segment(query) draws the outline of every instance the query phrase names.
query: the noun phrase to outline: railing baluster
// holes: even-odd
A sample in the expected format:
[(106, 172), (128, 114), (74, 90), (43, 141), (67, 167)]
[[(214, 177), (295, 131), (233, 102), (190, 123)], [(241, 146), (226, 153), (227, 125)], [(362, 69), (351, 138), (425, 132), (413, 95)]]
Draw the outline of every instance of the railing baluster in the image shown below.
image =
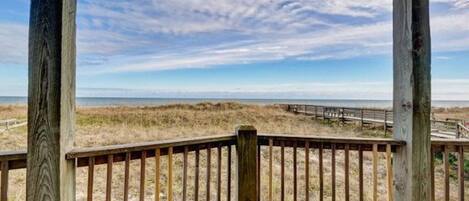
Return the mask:
[(344, 154), (344, 165), (345, 183), (345, 200), (348, 201), (350, 200), (349, 191), (349, 145), (347, 144), (345, 145)]
[(273, 139), (269, 139), (269, 201), (272, 201), (273, 199)]
[(111, 201), (112, 182), (112, 173), (113, 159), (113, 155), (108, 155), (107, 164), (107, 172), (106, 189), (106, 196), (105, 200), (107, 201)]
[(285, 199), (285, 167), (285, 161), (284, 152), (285, 142), (283, 141), (281, 141), (281, 201), (284, 201)]
[(142, 151), (141, 156), (140, 173), (140, 186), (139, 199), (140, 201), (144, 201), (145, 191), (145, 175), (146, 157), (146, 151)]
[(261, 147), (259, 144), (257, 147), (257, 190), (258, 188), (257, 196), (257, 200), (260, 200), (261, 194)]
[(222, 159), (222, 154), (221, 145), (218, 145), (217, 150), (217, 201), (221, 201), (221, 177)]
[(195, 172), (194, 194), (194, 200), (197, 201), (198, 201), (199, 189), (199, 164), (200, 158), (199, 160), (200, 154), (199, 147), (197, 147), (195, 151)]
[(458, 151), (458, 174), (459, 192), (458, 190), (459, 197), (459, 201), (464, 201), (464, 192), (465, 194), (464, 187), (464, 150), (463, 146), (459, 146)]
[(372, 151), (373, 151), (372, 156), (373, 154), (372, 161), (372, 170), (373, 188), (373, 201), (377, 201), (378, 199), (378, 188), (377, 190), (378, 184), (378, 173), (377, 175), (378, 167), (378, 144), (373, 144)]
[(319, 200), (322, 201), (323, 201), (324, 197), (324, 187), (323, 182), (324, 184), (323, 173), (324, 173), (323, 166), (323, 145), (322, 142), (319, 148)]
[(231, 152), (231, 147), (230, 144), (227, 148), (228, 153), (227, 160), (227, 201), (230, 201), (231, 199), (231, 158), (232, 150)]
[(0, 195), (0, 201), (8, 201), (8, 192), (9, 168), (9, 162), (5, 160), (6, 161), (1, 161), (1, 179), (0, 186), (1, 184)]
[(210, 193), (211, 169), (211, 148), (209, 144), (207, 148), (207, 153), (206, 158), (207, 156), (206, 176), (206, 200), (209, 201), (210, 201)]
[(335, 201), (336, 199), (336, 169), (335, 158), (336, 146), (337, 145), (333, 144), (331, 146), (331, 197), (332, 201)]
[(387, 200), (390, 201), (394, 201), (393, 194), (393, 190), (392, 192), (393, 186), (393, 174), (392, 163), (391, 146), (392, 145), (388, 144), (386, 146), (386, 161), (387, 179)]
[(449, 151), (448, 147), (445, 146), (444, 149), (444, 182), (445, 188), (444, 195), (445, 201), (449, 201), (450, 197), (450, 186), (449, 179), (450, 175), (449, 170)]
[(431, 201), (435, 201), (435, 167), (434, 163), (435, 157), (435, 152), (432, 146), (430, 154), (431, 156)]
[(364, 199), (364, 190), (363, 173), (363, 151), (361, 145), (360, 145), (358, 149), (359, 159), (358, 163), (359, 167), (359, 201), (363, 201)]
[(183, 160), (183, 196), (183, 201), (186, 201), (187, 199), (187, 178), (188, 160), (188, 146), (186, 146), (184, 147)]
[(167, 182), (168, 188), (167, 186), (168, 194), (168, 201), (173, 201), (173, 169), (173, 164), (172, 160), (173, 156), (173, 147), (169, 147), (168, 150), (168, 178)]
[(89, 159), (88, 172), (88, 178), (87, 195), (87, 201), (92, 201), (93, 199), (93, 189), (94, 171), (94, 167), (95, 159), (94, 157), (90, 157)]
[(305, 142), (305, 200), (308, 201), (309, 201), (309, 168), (309, 142)]
[(125, 157), (125, 165), (124, 182), (124, 201), (128, 201), (129, 190), (129, 186), (130, 170), (130, 165), (131, 153), (129, 152), (127, 152)]
[(161, 152), (159, 148), (155, 149), (155, 196), (155, 201), (159, 201), (160, 199), (160, 164), (160, 158)]
[(297, 201), (297, 144), (295, 141), (293, 149), (293, 200), (296, 201)]

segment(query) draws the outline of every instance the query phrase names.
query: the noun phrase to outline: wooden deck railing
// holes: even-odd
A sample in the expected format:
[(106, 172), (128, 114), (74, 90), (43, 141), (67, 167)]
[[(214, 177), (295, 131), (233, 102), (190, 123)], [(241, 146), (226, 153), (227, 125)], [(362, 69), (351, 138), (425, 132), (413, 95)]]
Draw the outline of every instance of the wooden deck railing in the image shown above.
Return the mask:
[[(442, 188), (443, 192), (440, 197), (447, 201), (451, 199), (449, 198), (456, 197), (460, 201), (464, 201), (467, 196), (465, 196), (465, 190), (468, 186), (465, 186), (465, 172), (469, 171), (469, 170), (465, 170), (465, 162), (468, 162), (464, 158), (465, 153), (469, 152), (469, 140), (456, 140), (440, 139), (432, 140), (432, 157), (431, 161), (432, 175), (432, 200), (440, 200), (436, 198), (436, 192), (441, 192)], [(443, 164), (442, 162), (442, 168), (444, 173), (443, 178), (443, 187), (439, 189), (435, 186), (436, 181), (435, 172), (436, 163), (435, 156), (442, 156)], [(456, 176), (457, 180), (457, 185), (455, 186), (457, 189), (457, 196), (451, 195), (450, 187), (451, 185), (450, 179), (451, 171), (455, 166), (457, 170)], [(451, 157), (456, 160), (450, 160)], [(455, 163), (457, 164), (451, 164), (451, 162)]]
[[(256, 144), (243, 142), (239, 135), (226, 135), (175, 140), (74, 149), (66, 155), (66, 160), (75, 160), (78, 168), (87, 168), (87, 192), (86, 200), (93, 200), (95, 177), (105, 177), (105, 200), (109, 201), (115, 199), (129, 200), (130, 196), (139, 200), (145, 200), (147, 175), (145, 174), (149, 159), (153, 158), (155, 162), (155, 170), (154, 201), (163, 200), (160, 196), (160, 192), (165, 189), (166, 200), (236, 200), (236, 194), (247, 193), (247, 189), (238, 189), (250, 182), (254, 182), (257, 200), (308, 200), (317, 194), (319, 200), (330, 199), (335, 200), (339, 198), (346, 200), (356, 199), (361, 200), (393, 200), (392, 186), (393, 180), (392, 155), (400, 146), (405, 146), (405, 142), (389, 139), (302, 136), (272, 134), (256, 134), (256, 130), (246, 131), (253, 135)], [(458, 200), (464, 200), (464, 153), (469, 151), (469, 140), (432, 140), (432, 181), (436, 181), (435, 172), (439, 154), (443, 156), (444, 180), (431, 183), (434, 197), (436, 192), (443, 192), (442, 197), (445, 201), (450, 199), (451, 170), (457, 166), (457, 178)], [(8, 179), (9, 171), (26, 167), (26, 151), (0, 153), (1, 181), (0, 201), (8, 201)], [(130, 164), (132, 160), (140, 161), (139, 189), (135, 196), (129, 190)], [(112, 182), (123, 183), (123, 198), (112, 198)], [(117, 162), (124, 165), (124, 179), (118, 181), (113, 175), (113, 167)], [(106, 165), (106, 175), (95, 175), (95, 168), (98, 165)], [(181, 185), (182, 191), (176, 194), (173, 189), (176, 182)], [(250, 150), (256, 151), (254, 160), (246, 156)], [(173, 158), (179, 155), (183, 162), (174, 165)], [(201, 153), (204, 153), (206, 166), (201, 168)], [(240, 178), (241, 174), (248, 172), (256, 176)], [(175, 177), (175, 168), (181, 168), (182, 175)], [(166, 176), (166, 182), (162, 185), (160, 178), (164, 172)], [(161, 165), (163, 158), (168, 164), (164, 170)], [(201, 179), (206, 180), (204, 187), (198, 185)], [(216, 160), (212, 161), (212, 150), (216, 153)], [(232, 161), (238, 161), (237, 168), (232, 167)], [(238, 156), (232, 156), (232, 150), (238, 151)], [(188, 177), (188, 171), (193, 171), (194, 177)], [(235, 170), (239, 170), (236, 177), (231, 178)], [(435, 183), (444, 183), (444, 187), (435, 186)], [(198, 174), (205, 170), (204, 179)], [(383, 169), (379, 167), (382, 162), (386, 163)], [(456, 162), (449, 158), (457, 156)], [(216, 165), (216, 171), (212, 170), (212, 165)], [(240, 186), (235, 188), (235, 182)], [(372, 178), (370, 182), (365, 178)], [(205, 188), (202, 195), (201, 188)], [(231, 147), (237, 145), (237, 149)]]

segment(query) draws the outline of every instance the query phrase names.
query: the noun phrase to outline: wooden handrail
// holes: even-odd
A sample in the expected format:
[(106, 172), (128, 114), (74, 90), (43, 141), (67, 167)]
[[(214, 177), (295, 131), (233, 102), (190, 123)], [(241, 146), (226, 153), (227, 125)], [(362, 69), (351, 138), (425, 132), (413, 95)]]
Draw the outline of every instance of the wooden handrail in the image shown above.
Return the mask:
[[(148, 142), (113, 145), (95, 147), (79, 148), (74, 149), (70, 152), (66, 154), (66, 159), (70, 159), (87, 157), (91, 157), (103, 155), (115, 154), (138, 151), (149, 150), (157, 148), (166, 148), (171, 147), (175, 148), (187, 146), (206, 144), (216, 142), (216, 143), (223, 142), (229, 142), (234, 143), (236, 136), (232, 134), (226, 135), (207, 136), (191, 138), (167, 140)], [(175, 153), (182, 153), (180, 152), (172, 152)]]

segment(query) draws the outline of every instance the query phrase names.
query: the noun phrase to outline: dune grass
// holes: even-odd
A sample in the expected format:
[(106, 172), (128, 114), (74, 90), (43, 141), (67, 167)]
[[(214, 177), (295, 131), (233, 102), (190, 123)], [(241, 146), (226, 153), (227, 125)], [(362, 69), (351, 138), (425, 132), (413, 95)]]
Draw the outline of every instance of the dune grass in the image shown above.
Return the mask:
[[(196, 105), (178, 104), (149, 107), (81, 107), (77, 109), (76, 124), (76, 136), (75, 143), (77, 147), (85, 147), (180, 138), (188, 138), (196, 136), (206, 136), (233, 133), (236, 125), (245, 124), (255, 125), (259, 133), (271, 133), (319, 136), (376, 137), (385, 137), (382, 131), (382, 126), (370, 127), (362, 131), (355, 123), (340, 126), (336, 123), (325, 122), (301, 115), (289, 113), (276, 106), (247, 105), (235, 103), (201, 103)], [(26, 149), (26, 128), (22, 127), (0, 134), (0, 151)], [(10, 193), (11, 200), (24, 200), (24, 170), (12, 171)], [(318, 155), (317, 150), (312, 150), (310, 154), (310, 190), (312, 199), (317, 200), (319, 187), (318, 178)], [(154, 158), (147, 160), (145, 200), (152, 200), (154, 195), (155, 173)], [(95, 179), (95, 200), (104, 200), (105, 178), (106, 165), (96, 166)], [(21, 119), (26, 118), (26, 106), (0, 106), (0, 119), (14, 118)], [(174, 183), (175, 200), (180, 200), (182, 190), (181, 183), (182, 155), (174, 155)], [(117, 163), (114, 167), (113, 197), (121, 201), (123, 184), (123, 163)], [(357, 200), (358, 173), (357, 154), (352, 152), (350, 156), (351, 194), (353, 200)], [(338, 152), (336, 156), (337, 160), (337, 200), (343, 200), (344, 177), (343, 162), (343, 152)], [(131, 200), (138, 200), (139, 174), (140, 176), (139, 161), (131, 161)], [(286, 148), (286, 175), (287, 183), (286, 188), (287, 200), (292, 200), (293, 188), (291, 184), (292, 178), (292, 148)], [(274, 196), (277, 201), (280, 194), (280, 148), (274, 148)], [(304, 151), (299, 149), (297, 162), (299, 175), (298, 192), (299, 200), (304, 199)], [(79, 168), (77, 172), (77, 194), (78, 200), (85, 200), (87, 168)], [(331, 172), (330, 151), (325, 151), (324, 156), (325, 178), (324, 183), (326, 199), (331, 196), (330, 177)], [(267, 169), (268, 151), (263, 147), (261, 163), (262, 196), (266, 201), (267, 183)], [(380, 155), (379, 172), (379, 188), (380, 200), (384, 200), (386, 192), (384, 155)], [(212, 186), (211, 198), (215, 201), (216, 195), (216, 150), (213, 149), (211, 161), (212, 176), (210, 182)], [(365, 154), (365, 185), (369, 186), (371, 182), (371, 158), (370, 154)], [(453, 110), (438, 110), (436, 115), (447, 116), (464, 117), (469, 114), (469, 109), (459, 113)], [(200, 175), (200, 200), (205, 200), (206, 171), (202, 168)], [(193, 188), (194, 170), (193, 154), (189, 154), (189, 189)], [(165, 171), (167, 167), (166, 158), (162, 158), (162, 175), (160, 183), (165, 184), (167, 175)], [(207, 166), (206, 152), (201, 151), (201, 167)], [(371, 188), (365, 188), (365, 200), (371, 200)], [(442, 182), (442, 170), (439, 164), (436, 176)], [(451, 182), (453, 196), (456, 192), (456, 179)], [(226, 176), (226, 160), (222, 165), (222, 174)], [(166, 186), (162, 185), (161, 197), (165, 198)], [(437, 196), (441, 197), (443, 191), (437, 190)], [(226, 183), (226, 179), (222, 180), (222, 188)], [(189, 190), (188, 195), (192, 196), (193, 192)], [(224, 159), (227, 154), (224, 148)], [(437, 187), (442, 188), (438, 182)]]

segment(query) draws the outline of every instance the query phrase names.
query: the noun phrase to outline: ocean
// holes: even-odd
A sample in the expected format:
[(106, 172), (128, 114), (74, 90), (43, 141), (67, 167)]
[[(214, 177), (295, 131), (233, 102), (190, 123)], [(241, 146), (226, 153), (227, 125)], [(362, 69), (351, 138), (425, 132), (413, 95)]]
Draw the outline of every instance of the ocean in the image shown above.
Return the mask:
[[(381, 108), (391, 108), (392, 104), (392, 100), (357, 100), (335, 99), (226, 99), (206, 98), (207, 99), (200, 98), (120, 98), (98, 97), (80, 97), (76, 100), (78, 106), (93, 107), (118, 106), (155, 106), (160, 105), (181, 103), (194, 104), (204, 102), (235, 102), (249, 104), (267, 105), (272, 104), (305, 104), (329, 106), (358, 107)], [(431, 102), (433, 107), (443, 107), (447, 108), (452, 107), (469, 107), (469, 101), (457, 101), (435, 100)], [(10, 97), (0, 96), (0, 105), (23, 105), (27, 104), (27, 97)]]

